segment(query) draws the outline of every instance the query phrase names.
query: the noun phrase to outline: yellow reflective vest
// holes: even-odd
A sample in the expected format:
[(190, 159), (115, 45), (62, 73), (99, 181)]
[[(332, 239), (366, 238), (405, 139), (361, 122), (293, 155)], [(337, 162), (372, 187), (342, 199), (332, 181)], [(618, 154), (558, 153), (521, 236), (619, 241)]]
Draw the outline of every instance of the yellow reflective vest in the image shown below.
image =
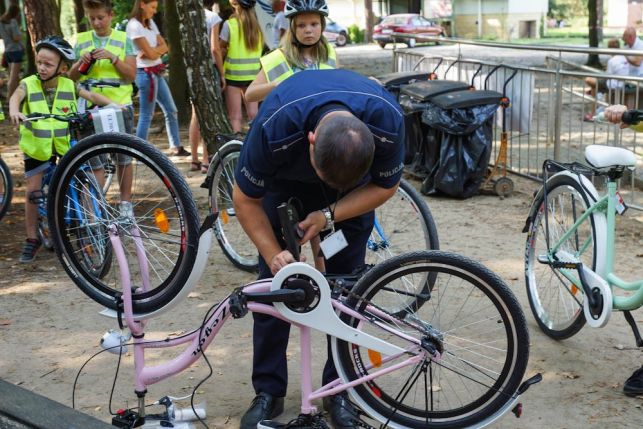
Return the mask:
[[(266, 77), (267, 82), (277, 81), (278, 82), (282, 81), (294, 74), (294, 73), (283, 52), (279, 49), (276, 49), (271, 52), (260, 59), (262, 69)], [(336, 56), (334, 48), (327, 43), (328, 51), (328, 58), (327, 62), (318, 64), (319, 69), (332, 69), (336, 68)]]
[[(31, 122), (23, 122), (20, 126), (20, 138), (19, 147), (28, 157), (42, 161), (50, 159), (54, 151), (61, 156), (69, 150), (69, 132), (67, 123), (50, 118)], [(58, 75), (56, 92), (53, 104), (50, 110), (40, 81), (36, 74), (21, 80), (25, 83), (27, 91), (21, 112), (26, 115), (33, 113), (44, 113), (63, 114), (76, 111), (76, 98), (74, 81)]]
[(260, 69), (260, 60), (263, 44), (260, 40), (256, 49), (250, 50), (245, 46), (243, 34), (243, 30), (237, 18), (232, 18), (228, 20), (230, 32), (228, 43), (228, 49), (224, 65), (225, 79), (235, 81), (250, 81), (254, 80)]
[[(100, 93), (110, 99), (112, 102), (123, 105), (132, 105), (132, 100), (133, 88), (131, 82), (122, 79), (115, 66), (107, 59), (102, 59), (96, 61), (86, 76), (81, 75), (80, 81), (92, 78), (105, 81), (120, 83), (120, 87), (90, 88), (90, 91)], [(112, 29), (109, 37), (104, 49), (118, 57), (120, 61), (125, 61), (126, 57), (126, 43), (127, 37), (125, 32)], [(81, 55), (96, 48), (93, 38), (93, 31), (89, 31), (78, 34), (77, 39), (77, 47)]]

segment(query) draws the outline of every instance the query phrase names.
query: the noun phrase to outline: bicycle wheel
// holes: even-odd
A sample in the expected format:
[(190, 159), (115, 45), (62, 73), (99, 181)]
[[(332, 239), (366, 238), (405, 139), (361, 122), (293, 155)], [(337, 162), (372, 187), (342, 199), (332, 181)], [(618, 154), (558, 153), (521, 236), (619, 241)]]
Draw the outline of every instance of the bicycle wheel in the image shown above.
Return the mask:
[(211, 177), (208, 192), (208, 199), (211, 213), (218, 213), (217, 221), (214, 225), (216, 239), (224, 254), (236, 267), (249, 272), (258, 272), (258, 251), (243, 229), (236, 216), (232, 200), (232, 191), (235, 183), (234, 174), (243, 142), (236, 140), (231, 140), (223, 146), (215, 154), (211, 163)]
[[(41, 189), (42, 193), (39, 204), (38, 211), (37, 235), (42, 244), (43, 247), (48, 250), (53, 250), (53, 242), (50, 231), (47, 213), (47, 197), (49, 190), (49, 181), (50, 181), (52, 172), (48, 171), (45, 175)], [(49, 168), (53, 169), (53, 165)]]
[(76, 241), (73, 246), (77, 251), (79, 263), (83, 264), (84, 269), (96, 278), (102, 279), (109, 271), (112, 261), (112, 245), (109, 239), (107, 226), (103, 220), (109, 219), (106, 202), (100, 185), (90, 170), (86, 171), (78, 171), (69, 187), (70, 194), (67, 200), (67, 218), (69, 222), (67, 229), (74, 232)]
[(7, 165), (1, 157), (0, 159), (0, 221), (4, 216), (10, 207), (12, 198), (13, 190), (13, 185), (11, 173)]
[[(501, 279), (479, 263), (455, 254), (441, 251), (425, 251), (396, 256), (377, 265), (360, 280), (346, 299), (347, 305), (362, 314), (365, 321), (345, 314), (341, 316), (347, 324), (407, 350), (396, 356), (382, 356), (376, 352), (337, 338), (332, 339), (333, 358), (339, 375), (346, 383), (389, 369), (392, 370), (349, 390), (351, 397), (368, 415), (389, 427), (400, 428), (449, 428), (470, 426), (496, 415), (516, 392), (526, 371), (529, 352), (528, 329), (519, 303)], [(430, 299), (414, 313), (407, 313), (403, 319), (391, 315), (388, 309), (399, 305), (396, 300), (406, 300), (404, 283), (422, 281), (431, 274), (436, 276)], [(422, 358), (417, 362), (397, 369), (392, 368), (414, 356)], [(402, 335), (391, 333), (387, 326), (400, 331)], [(440, 355), (430, 358), (434, 350)]]
[[(162, 153), (145, 141), (129, 135), (112, 133), (102, 133), (85, 139), (73, 147), (61, 160), (52, 179), (48, 204), (49, 222), (57, 253), (66, 271), (83, 292), (100, 304), (111, 309), (118, 308), (114, 297), (122, 291), (120, 272), (123, 268), (108, 270), (101, 279), (96, 275), (95, 254), (100, 246), (108, 246), (109, 239), (106, 235), (108, 228), (115, 228), (122, 243), (133, 287), (133, 308), (135, 313), (146, 313), (158, 310), (171, 301), (184, 285), (193, 267), (198, 245), (198, 214), (189, 188), (174, 166)], [(100, 198), (92, 190), (96, 182), (94, 178), (86, 179), (92, 172), (89, 160), (100, 156), (109, 156), (116, 160), (123, 159), (122, 174), (114, 175), (109, 191)], [(84, 251), (87, 240), (91, 240), (92, 259)], [(121, 197), (129, 194), (131, 206), (121, 204)], [(91, 228), (91, 234), (78, 226), (86, 221)], [(90, 219), (81, 219), (79, 214), (92, 213)], [(84, 175), (86, 180), (77, 180)], [(107, 252), (107, 247), (100, 247)]]
[(570, 274), (570, 270), (556, 269), (538, 259), (551, 260), (555, 256), (562, 262), (581, 262), (593, 271), (596, 266), (596, 232), (594, 224), (603, 215), (598, 213), (587, 218), (566, 241), (561, 244), (556, 255), (552, 255), (548, 248), (545, 214), (546, 209), (549, 229), (549, 245), (554, 246), (588, 208), (590, 203), (585, 192), (577, 181), (566, 175), (557, 175), (547, 181), (547, 207), (545, 207), (544, 198), (541, 193), (538, 200), (534, 203), (537, 211), (530, 227), (526, 242), (525, 255), (525, 277), (529, 304), (538, 324), (544, 333), (554, 339), (564, 339), (573, 336), (584, 326), (586, 320), (583, 311), (584, 293), (577, 282), (576, 286), (565, 274)]

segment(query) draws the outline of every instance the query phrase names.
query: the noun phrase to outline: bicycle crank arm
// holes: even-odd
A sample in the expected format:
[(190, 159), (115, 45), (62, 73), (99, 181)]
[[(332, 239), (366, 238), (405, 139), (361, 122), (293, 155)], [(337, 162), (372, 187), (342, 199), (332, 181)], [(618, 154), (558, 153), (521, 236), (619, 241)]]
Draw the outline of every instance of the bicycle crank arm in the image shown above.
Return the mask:
[(319, 303), (306, 312), (296, 312), (290, 309), (287, 304), (276, 302), (273, 306), (285, 317), (291, 321), (317, 330), (332, 336), (390, 356), (404, 353), (406, 350), (351, 327), (340, 320), (332, 305), (330, 286), (324, 276), (314, 268), (304, 263), (298, 262), (287, 265), (279, 271), (272, 281), (271, 287), (272, 291), (282, 290), (282, 286), (289, 277), (296, 276), (300, 277), (305, 276), (312, 280), (319, 287)]

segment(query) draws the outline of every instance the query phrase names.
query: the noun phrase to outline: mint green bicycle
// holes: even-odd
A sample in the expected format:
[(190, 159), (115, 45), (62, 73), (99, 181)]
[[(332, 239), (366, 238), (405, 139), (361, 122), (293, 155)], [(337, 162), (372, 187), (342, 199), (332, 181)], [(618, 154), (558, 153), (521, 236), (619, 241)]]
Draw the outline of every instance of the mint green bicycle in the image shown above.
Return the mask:
[[(596, 145), (589, 145), (585, 151), (586, 165), (578, 163), (563, 164), (548, 160), (543, 165), (544, 186), (536, 194), (523, 232), (528, 232), (525, 253), (525, 278), (530, 306), (538, 324), (545, 334), (557, 340), (568, 338), (575, 334), (587, 323), (593, 327), (602, 327), (606, 325), (613, 310), (621, 310), (632, 329), (638, 346), (643, 346), (643, 341), (630, 311), (643, 306), (643, 279), (628, 283), (617, 276), (614, 265), (615, 219), (617, 213), (622, 213), (626, 208), (617, 190), (617, 183), (626, 170), (633, 170), (636, 163), (636, 155), (627, 149)], [(606, 177), (606, 193), (601, 196), (587, 176)], [(643, 112), (631, 111), (624, 118), (624, 123), (635, 123), (643, 118)], [(616, 289), (629, 292), (623, 295), (616, 295), (611, 292)]]

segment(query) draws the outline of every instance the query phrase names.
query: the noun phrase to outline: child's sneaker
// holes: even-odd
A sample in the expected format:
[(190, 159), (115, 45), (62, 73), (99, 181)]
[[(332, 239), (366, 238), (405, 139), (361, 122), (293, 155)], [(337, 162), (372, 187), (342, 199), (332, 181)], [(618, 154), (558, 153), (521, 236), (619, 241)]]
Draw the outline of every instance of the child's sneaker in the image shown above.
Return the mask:
[(42, 244), (40, 240), (27, 238), (25, 243), (23, 249), (21, 256), (19, 260), (22, 263), (28, 263), (33, 262), (36, 254), (40, 248)]

